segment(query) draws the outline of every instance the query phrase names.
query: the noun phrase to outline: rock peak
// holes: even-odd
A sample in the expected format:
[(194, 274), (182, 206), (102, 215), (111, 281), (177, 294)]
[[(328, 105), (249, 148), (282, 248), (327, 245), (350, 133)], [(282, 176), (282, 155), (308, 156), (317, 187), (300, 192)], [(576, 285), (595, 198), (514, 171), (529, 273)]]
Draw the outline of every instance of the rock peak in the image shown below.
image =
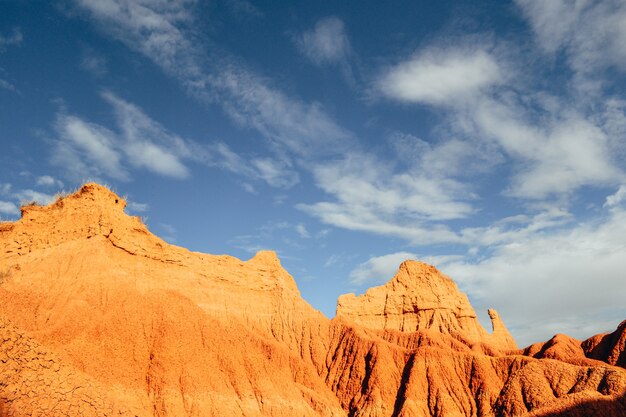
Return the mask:
[(410, 260), (402, 263), (394, 277), (384, 285), (368, 289), (363, 295), (348, 294), (338, 297), (337, 314), (366, 327), (378, 329), (391, 329), (406, 332), (425, 330), (434, 330), (446, 334), (459, 335), (470, 343), (485, 343), (504, 351), (518, 348), (494, 309), (489, 311), (494, 331), (492, 335), (488, 334), (478, 321), (474, 310), (465, 294), (459, 290), (454, 281), (439, 271), (435, 267), (423, 262)]
[(276, 266), (280, 266), (280, 261), (276, 252), (271, 250), (259, 250), (248, 262), (257, 263), (262, 263)]
[(99, 236), (107, 239), (114, 245), (133, 253), (143, 252), (147, 254), (152, 252), (156, 253), (167, 244), (149, 232), (140, 219), (125, 213), (126, 201), (108, 188), (95, 183), (87, 183), (74, 193), (60, 197), (54, 202), (46, 206), (31, 204), (21, 207), (22, 218), (16, 222), (6, 223), (0, 229), (0, 241), (6, 240), (6, 245), (10, 247), (4, 255), (8, 257), (17, 256), (72, 241), (95, 238)]

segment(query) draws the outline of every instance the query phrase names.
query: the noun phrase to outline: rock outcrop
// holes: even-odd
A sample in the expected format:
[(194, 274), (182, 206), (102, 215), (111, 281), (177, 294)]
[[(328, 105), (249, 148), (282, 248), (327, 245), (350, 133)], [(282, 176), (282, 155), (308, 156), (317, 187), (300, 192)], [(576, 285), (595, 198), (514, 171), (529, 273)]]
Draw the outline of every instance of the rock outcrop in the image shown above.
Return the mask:
[(581, 347), (584, 351), (587, 357), (603, 361), (616, 366), (626, 368), (626, 319), (618, 327), (614, 332), (605, 334), (596, 335), (582, 342)]
[(468, 300), (450, 279), (424, 263), (406, 262), (390, 282), (359, 297), (351, 295), (340, 297), (337, 316), (330, 321), (301, 298), (295, 282), (273, 252), (261, 252), (249, 260), (196, 253), (170, 245), (150, 233), (138, 218), (124, 214), (124, 200), (98, 184), (87, 184), (74, 194), (62, 198), (47, 207), (24, 206), (21, 221), (0, 224), (0, 417), (45, 416), (224, 416), (451, 417), (591, 415), (625, 416), (626, 371), (623, 367), (624, 325), (613, 334), (600, 335), (582, 343), (561, 335), (520, 352), (496, 312), (490, 309), (493, 332), (482, 329)]
[(485, 344), (504, 351), (517, 349), (517, 345), (494, 309), (488, 311), (492, 322), (493, 334), (488, 334), (478, 321), (476, 314), (465, 294), (459, 291), (455, 283), (432, 266), (418, 261), (404, 261), (391, 281), (384, 285), (368, 289), (366, 293), (358, 297), (353, 294), (342, 295), (338, 300), (337, 315), (367, 328), (411, 332), (431, 330), (461, 338), (471, 344)]

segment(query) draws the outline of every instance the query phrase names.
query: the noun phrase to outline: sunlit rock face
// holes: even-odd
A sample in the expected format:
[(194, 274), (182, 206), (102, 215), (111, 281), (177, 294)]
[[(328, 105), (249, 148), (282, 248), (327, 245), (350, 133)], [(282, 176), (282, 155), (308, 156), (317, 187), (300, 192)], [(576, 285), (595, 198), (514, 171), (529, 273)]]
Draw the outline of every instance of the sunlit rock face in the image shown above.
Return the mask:
[(353, 294), (343, 295), (338, 299), (337, 315), (345, 317), (358, 324), (368, 328), (396, 330), (407, 332), (430, 330), (462, 338), (471, 344), (484, 343), (503, 350), (515, 350), (517, 346), (494, 309), (489, 311), (493, 326), (494, 334), (488, 334), (478, 321), (476, 314), (465, 294), (459, 291), (455, 283), (432, 266), (418, 261), (404, 261), (391, 281), (382, 286), (371, 288), (364, 294), (358, 297)]
[(60, 198), (48, 207), (24, 206), (20, 221), (0, 224), (0, 417), (43, 416), (395, 416), (624, 416), (626, 381), (624, 366), (624, 323), (615, 333), (595, 336), (582, 343), (562, 335), (520, 351), (495, 311), (489, 310), (493, 331), (483, 329), (466, 297), (451, 280), (427, 264), (411, 261), (403, 263), (391, 281), (360, 296), (346, 295), (339, 298), (336, 317), (329, 320), (301, 299), (296, 283), (273, 252), (261, 252), (246, 262), (230, 256), (195, 253), (169, 244), (150, 233), (140, 219), (124, 214), (125, 201), (105, 187), (89, 183), (74, 194)]

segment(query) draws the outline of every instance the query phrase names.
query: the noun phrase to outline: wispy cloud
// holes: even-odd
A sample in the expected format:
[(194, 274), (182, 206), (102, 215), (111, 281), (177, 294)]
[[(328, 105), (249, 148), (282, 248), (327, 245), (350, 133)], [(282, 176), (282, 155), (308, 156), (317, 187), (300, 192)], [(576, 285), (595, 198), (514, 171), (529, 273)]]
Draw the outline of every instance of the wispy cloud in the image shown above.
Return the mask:
[(259, 18), (263, 16), (263, 12), (249, 1), (245, 0), (225, 0), (226, 4), (231, 10), (231, 11), (240, 16), (248, 17)]
[(351, 53), (351, 46), (345, 28), (343, 21), (336, 17), (332, 16), (320, 20), (316, 23), (314, 28), (294, 37), (294, 41), (301, 53), (313, 63), (317, 66), (343, 64), (345, 64)]
[(517, 169), (508, 190), (511, 195), (527, 198), (544, 198), (554, 194), (570, 193), (585, 185), (612, 185), (621, 180), (623, 173), (614, 160), (613, 144), (602, 123), (589, 116), (585, 116), (576, 110), (560, 104), (553, 108), (548, 118), (538, 121), (530, 116), (537, 110), (522, 105), (520, 101), (509, 100), (505, 102), (489, 98), (483, 98), (477, 102), (469, 112), (471, 128), (466, 132), (470, 134), (494, 140), (516, 165)]
[(202, 100), (219, 103), (232, 118), (243, 126), (252, 127), (268, 139), (271, 144), (279, 145), (298, 156), (305, 156), (345, 147), (350, 135), (329, 117), (318, 104), (301, 102), (270, 86), (266, 80), (247, 69), (244, 64), (231, 57), (215, 54), (193, 43), (188, 32), (194, 23), (192, 12), (196, 1), (182, 0), (176, 2), (112, 0), (76, 0), (76, 4), (90, 15), (104, 31), (150, 59), (166, 73), (180, 81), (190, 94)]
[[(497, 308), (523, 344), (546, 339), (554, 334), (554, 323), (562, 323), (558, 331), (578, 337), (585, 337), (589, 334), (585, 327), (600, 317), (623, 307), (622, 295), (626, 290), (626, 282), (623, 278), (623, 272), (626, 267), (626, 259), (623, 255), (626, 248), (623, 237), (626, 232), (626, 213), (618, 208), (599, 220), (576, 223), (556, 231), (528, 233), (510, 236), (505, 243), (493, 247), (494, 251), (491, 255), (475, 261), (469, 260), (455, 261), (442, 265), (443, 270), (460, 282), (462, 288), (468, 291), (479, 309), (491, 307)], [(623, 317), (611, 317), (615, 326)]]
[(275, 160), (268, 158), (258, 158), (251, 161), (253, 167), (256, 171), (255, 175), (266, 181), (271, 186), (283, 188), (289, 188), (299, 182), (299, 177), (297, 173), (291, 169), (291, 167), (283, 161)]
[(0, 200), (0, 214), (8, 215), (9, 216), (13, 216), (17, 215), (21, 212), (20, 211), (16, 204), (12, 202)]
[(467, 101), (491, 86), (501, 83), (504, 77), (501, 69), (495, 58), (487, 51), (483, 49), (450, 49), (433, 48), (423, 51), (415, 56), (388, 69), (378, 82), (378, 87), (382, 94), (401, 101), (437, 105), (447, 105)]
[(145, 169), (164, 176), (175, 178), (185, 178), (190, 174), (182, 159), (192, 154), (185, 141), (145, 115), (139, 108), (121, 99), (109, 92), (105, 92), (102, 97), (110, 103), (117, 118), (119, 133), (110, 130), (98, 124), (87, 122), (76, 116), (60, 113), (57, 118), (55, 129), (58, 136), (51, 161), (56, 165), (64, 168), (69, 176), (74, 180), (97, 179), (103, 176), (120, 180), (130, 180), (129, 165), (137, 169)]
[(261, 78), (238, 65), (230, 63), (219, 75), (214, 84), (215, 89), (225, 94), (222, 104), (232, 119), (244, 126), (251, 126), (266, 137), (281, 153), (287, 151), (298, 157), (316, 157), (323, 155), (335, 154), (346, 149), (354, 142), (350, 133), (336, 124), (316, 102), (310, 104), (291, 99), (283, 93), (270, 87)]
[(302, 238), (310, 238), (311, 236), (304, 224), (300, 223), (295, 226), (295, 229), (298, 235)]
[(290, 188), (299, 181), (299, 176), (292, 168), (288, 160), (269, 157), (243, 156), (236, 153), (226, 144), (218, 141), (204, 144), (178, 136), (150, 117), (140, 108), (109, 91), (103, 91), (102, 98), (110, 104), (116, 121), (115, 131), (101, 125), (83, 120), (77, 116), (59, 113), (54, 127), (57, 135), (53, 148), (52, 163), (62, 168), (69, 178), (76, 181), (91, 179), (97, 180), (106, 177), (124, 181), (131, 180), (131, 170), (146, 170), (162, 176), (177, 179), (184, 179), (190, 176), (189, 162), (209, 167), (222, 169), (256, 181), (262, 181), (273, 187)]
[(408, 260), (419, 260), (434, 265), (448, 264), (451, 262), (463, 259), (463, 256), (459, 255), (422, 256), (415, 253), (402, 251), (392, 253), (379, 256), (375, 256), (360, 264), (350, 272), (350, 282), (357, 287), (362, 287), (368, 285), (376, 285), (383, 284), (389, 281), (397, 272), (401, 263)]
[(271, 221), (264, 224), (249, 234), (236, 236), (228, 242), (232, 246), (243, 250), (250, 253), (255, 253), (260, 250), (271, 249), (283, 253), (279, 248), (302, 249), (302, 239), (307, 239), (312, 236), (303, 224), (294, 224), (290, 222), (281, 220), (279, 221)]
[[(316, 165), (313, 170), (317, 186), (334, 197), (334, 201), (297, 205), (300, 209), (318, 218), (325, 223), (352, 230), (365, 231), (383, 235), (400, 237), (416, 244), (450, 242), (457, 242), (460, 237), (441, 222), (448, 220), (465, 218), (475, 212), (471, 202), (476, 196), (469, 191), (469, 186), (452, 177), (459, 172), (452, 168), (445, 173), (446, 162), (456, 162), (461, 160), (469, 149), (461, 149), (451, 143), (431, 147), (418, 139), (404, 136), (404, 143), (396, 139), (396, 145), (400, 152), (408, 145), (417, 155), (410, 169), (396, 167), (393, 162), (364, 153), (355, 153), (340, 160)], [(406, 140), (410, 140), (415, 146), (409, 146)]]
[(123, 139), (120, 143), (122, 150), (126, 154), (128, 162), (136, 168), (143, 168), (166, 177), (179, 178), (186, 178), (190, 172), (181, 159), (196, 157), (194, 144), (177, 136), (149, 117), (135, 105), (121, 99), (109, 91), (105, 91), (102, 96), (113, 108)]
[(470, 45), (465, 48), (446, 46), (427, 46), (413, 57), (387, 70), (376, 85), (383, 94), (398, 101), (439, 107), (445, 105), (442, 115), (446, 121), (443, 130), (446, 135), (463, 137), (463, 142), (490, 148), (503, 156), (510, 167), (510, 182), (503, 192), (513, 197), (538, 200), (572, 194), (584, 186), (612, 186), (622, 181), (624, 174), (615, 157), (624, 154), (623, 138), (626, 133), (626, 120), (623, 103), (615, 98), (586, 100), (579, 104), (574, 100), (534, 88), (528, 77), (518, 77), (513, 69), (530, 57), (512, 56), (505, 46), (492, 43)]
[(358, 265), (350, 274), (350, 280), (352, 284), (359, 285), (370, 283), (381, 284), (390, 280), (394, 275), (401, 263), (406, 260), (415, 260), (419, 259), (417, 254), (407, 252), (398, 252), (394, 253), (372, 257), (365, 262)]
[(118, 149), (117, 138), (115, 134), (102, 126), (87, 122), (75, 116), (59, 114), (54, 126), (58, 137), (54, 144), (51, 163), (64, 169), (65, 174), (71, 179), (80, 181), (88, 179), (96, 179), (104, 176), (121, 180), (129, 180), (129, 174), (122, 164), (122, 156)]
[(0, 53), (4, 51), (7, 46), (17, 45), (21, 44), (23, 40), (23, 36), (20, 28), (14, 28), (11, 34), (7, 35), (0, 35)]
[(127, 205), (126, 206), (127, 210), (131, 212), (132, 213), (144, 213), (148, 211), (149, 209), (149, 205), (145, 203), (141, 203), (133, 201), (127, 201)]
[(516, 0), (536, 34), (540, 46), (549, 54), (565, 53), (569, 64), (575, 73), (574, 84), (580, 91), (588, 93), (598, 92), (606, 82), (603, 71), (609, 68), (614, 68), (622, 71), (626, 70), (626, 28), (623, 23), (626, 18), (626, 4), (620, 0), (586, 1), (576, 1), (556, 0), (552, 1), (530, 0)]
[(14, 196), (23, 204), (34, 202), (43, 205), (47, 205), (51, 203), (55, 200), (55, 196), (53, 195), (37, 191), (30, 189), (19, 190)]
[(18, 91), (14, 84), (13, 84), (8, 81), (1, 79), (0, 80), (0, 88), (4, 89), (9, 91), (16, 92)]
[(614, 194), (607, 196), (603, 207), (608, 208), (619, 206), (622, 202), (626, 201), (626, 185), (621, 185), (618, 189)]
[(83, 50), (83, 56), (80, 65), (81, 69), (85, 70), (94, 76), (98, 78), (102, 77), (107, 74), (108, 70), (108, 63), (106, 58), (91, 48), (85, 47)]
[[(6, 50), (8, 46), (14, 46), (19, 45), (23, 42), (23, 37), (20, 28), (14, 28), (10, 35), (0, 35), (0, 55)], [(14, 92), (19, 94), (19, 91), (15, 85), (9, 81), (4, 79), (0, 78), (0, 88), (9, 91)], [(0, 70), (2, 70), (1, 66)]]
[[(243, 156), (236, 153), (225, 143), (221, 142), (216, 142), (206, 147), (210, 150), (211, 155), (203, 160), (208, 166), (213, 166), (256, 181), (263, 181), (271, 186), (281, 188), (289, 188), (299, 182), (299, 177), (297, 173), (290, 165), (288, 161), (269, 157), (261, 158), (250, 156)], [(244, 184), (244, 189), (249, 192), (257, 192), (251, 184)]]
[(37, 186), (62, 188), (64, 184), (63, 183), (63, 182), (49, 175), (45, 175), (37, 177), (35, 182)]

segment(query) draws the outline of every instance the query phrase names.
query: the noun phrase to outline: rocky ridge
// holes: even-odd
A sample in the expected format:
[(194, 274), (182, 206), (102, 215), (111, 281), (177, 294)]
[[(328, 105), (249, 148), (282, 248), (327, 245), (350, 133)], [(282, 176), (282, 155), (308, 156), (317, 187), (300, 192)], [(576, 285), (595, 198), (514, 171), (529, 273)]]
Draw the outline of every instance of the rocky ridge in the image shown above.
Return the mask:
[(580, 343), (563, 335), (520, 351), (495, 311), (490, 311), (493, 329), (490, 334), (477, 322), (474, 310), (452, 280), (422, 262), (405, 262), (391, 281), (360, 296), (350, 295), (340, 297), (336, 317), (329, 320), (301, 299), (295, 282), (272, 252), (261, 252), (250, 260), (196, 253), (170, 245), (150, 233), (138, 218), (124, 214), (125, 201), (104, 187), (91, 183), (46, 207), (24, 206), (21, 220), (0, 225), (0, 417), (97, 415), (102, 416), (369, 416), (373, 417), (520, 416), (626, 416), (626, 371), (624, 367), (624, 323), (613, 334), (599, 335)]

